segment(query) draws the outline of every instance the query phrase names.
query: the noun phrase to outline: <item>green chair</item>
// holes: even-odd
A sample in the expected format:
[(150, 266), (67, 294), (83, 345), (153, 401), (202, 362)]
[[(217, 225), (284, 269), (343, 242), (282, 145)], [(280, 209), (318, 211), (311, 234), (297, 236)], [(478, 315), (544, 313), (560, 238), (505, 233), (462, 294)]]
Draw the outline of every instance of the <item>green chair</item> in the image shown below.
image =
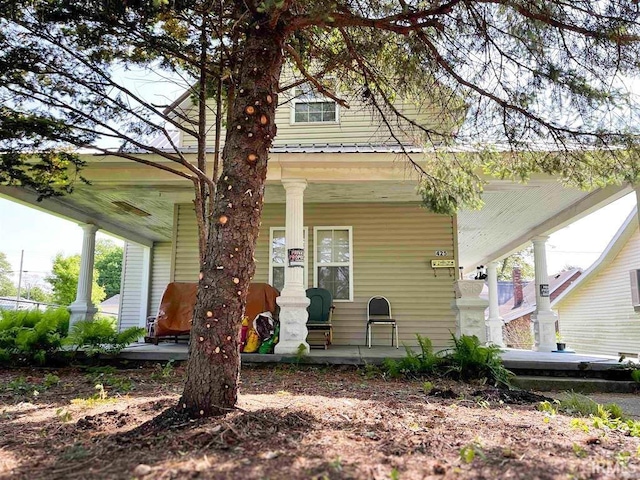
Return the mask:
[(306, 290), (306, 295), (311, 302), (307, 308), (308, 314), (308, 320), (306, 325), (309, 332), (318, 331), (323, 333), (323, 343), (309, 342), (309, 346), (313, 348), (322, 348), (327, 349), (332, 342), (332, 314), (335, 307), (332, 303), (332, 295), (328, 290), (320, 288), (310, 288)]

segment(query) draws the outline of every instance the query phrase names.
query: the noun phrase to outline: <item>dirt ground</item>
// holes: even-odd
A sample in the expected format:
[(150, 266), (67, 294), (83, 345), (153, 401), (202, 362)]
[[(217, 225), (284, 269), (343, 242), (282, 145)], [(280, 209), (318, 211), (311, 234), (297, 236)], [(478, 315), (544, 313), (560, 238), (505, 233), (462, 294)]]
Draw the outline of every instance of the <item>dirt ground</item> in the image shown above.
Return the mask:
[(485, 386), (433, 380), (434, 388), (426, 395), (423, 381), (389, 380), (375, 372), (343, 368), (320, 369), (284, 367), (243, 368), (239, 409), (222, 418), (159, 425), (150, 421), (177, 402), (184, 377), (183, 367), (152, 367), (125, 369), (17, 369), (0, 371), (0, 478), (5, 479), (168, 479), (172, 478), (255, 479), (632, 479), (640, 479), (640, 439), (615, 431), (597, 428), (586, 419), (579, 428), (572, 417), (544, 413), (535, 409), (540, 398), (501, 391)]

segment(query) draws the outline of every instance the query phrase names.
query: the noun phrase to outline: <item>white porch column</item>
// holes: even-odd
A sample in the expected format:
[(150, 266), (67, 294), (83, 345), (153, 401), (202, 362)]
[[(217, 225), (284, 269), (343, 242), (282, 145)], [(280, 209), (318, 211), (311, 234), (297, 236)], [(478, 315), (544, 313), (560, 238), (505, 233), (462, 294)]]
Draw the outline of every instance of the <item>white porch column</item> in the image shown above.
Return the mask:
[(286, 222), (285, 229), (286, 241), (287, 263), (285, 267), (285, 284), (280, 296), (276, 300), (280, 308), (280, 338), (273, 351), (277, 354), (296, 354), (301, 344), (309, 352), (309, 346), (306, 341), (307, 333), (306, 323), (308, 318), (307, 308), (309, 303), (304, 287), (304, 268), (300, 266), (289, 266), (289, 249), (304, 249), (304, 219), (303, 215), (304, 205), (303, 197), (307, 182), (303, 179), (286, 179), (282, 181), (286, 194)]
[(499, 314), (498, 289), (497, 272), (498, 262), (490, 262), (487, 267), (487, 276), (489, 299), (489, 315), (487, 321), (488, 342), (501, 347), (504, 347), (503, 334), (503, 327), (504, 323), (502, 318)]
[(546, 243), (549, 237), (547, 236), (537, 236), (532, 239), (534, 250), (536, 301), (536, 310), (532, 315), (535, 343), (534, 350), (539, 351), (550, 352), (556, 349), (555, 338), (557, 315), (551, 310), (550, 301), (550, 293), (548, 281), (548, 277), (546, 253)]
[(98, 229), (97, 225), (87, 224), (81, 227), (84, 231), (79, 275), (76, 299), (69, 307), (70, 315), (70, 327), (75, 323), (81, 320), (91, 320), (97, 311), (91, 300), (94, 264), (95, 242), (96, 233)]
[(451, 306), (456, 314), (456, 337), (460, 337), (461, 335), (476, 336), (482, 345), (487, 342), (487, 330), (485, 320), (485, 310), (489, 302), (479, 297), (484, 285), (484, 281), (478, 280), (459, 280), (453, 284), (456, 298), (452, 301)]

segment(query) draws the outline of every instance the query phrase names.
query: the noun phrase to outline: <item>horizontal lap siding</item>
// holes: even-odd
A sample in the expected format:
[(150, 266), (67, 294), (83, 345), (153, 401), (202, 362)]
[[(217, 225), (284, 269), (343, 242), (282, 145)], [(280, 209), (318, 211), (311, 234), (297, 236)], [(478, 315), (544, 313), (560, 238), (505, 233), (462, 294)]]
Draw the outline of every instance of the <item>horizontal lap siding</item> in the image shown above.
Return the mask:
[(569, 348), (575, 349), (579, 353), (588, 353), (610, 355), (617, 355), (622, 352), (635, 354), (640, 353), (640, 314), (634, 311), (632, 304), (629, 270), (640, 268), (640, 234), (636, 231), (614, 260), (592, 278), (587, 280), (556, 305), (558, 311), (560, 331)]
[[(366, 305), (370, 296), (383, 295), (391, 301), (393, 315), (398, 321), (401, 343), (416, 344), (415, 334), (419, 333), (432, 339), (437, 349), (450, 344), (450, 331), (455, 331), (455, 318), (450, 306), (453, 296), (453, 274), (446, 270), (440, 271), (436, 277), (430, 266), (435, 250), (448, 250), (451, 259), (454, 251), (452, 218), (431, 214), (415, 204), (306, 204), (304, 214), (310, 237), (307, 252), (309, 264), (309, 286), (313, 286), (313, 226), (351, 226), (353, 231), (354, 281), (354, 302), (337, 302), (334, 314), (334, 340), (336, 344), (351, 345), (365, 345)], [(189, 205), (179, 205), (179, 211), (175, 272), (175, 281), (196, 281), (198, 272), (197, 259), (197, 240), (193, 208)], [(268, 204), (264, 207), (261, 231), (255, 253), (257, 264), (254, 282), (267, 282), (269, 273), (269, 227), (283, 227), (285, 220), (285, 204)], [(377, 326), (373, 332), (375, 344), (390, 344), (389, 328)]]
[(177, 232), (175, 238), (176, 243), (174, 272), (172, 281), (177, 282), (196, 282), (198, 278), (199, 268), (198, 233), (194, 207), (193, 204), (179, 204), (177, 210)]
[(123, 279), (121, 287), (121, 305), (119, 315), (119, 328), (122, 330), (131, 327), (138, 327), (140, 322), (140, 306), (142, 301), (143, 259), (143, 251), (144, 247), (130, 243), (125, 243), (123, 267), (124, 272), (122, 277)]
[(170, 281), (170, 274), (172, 246), (171, 242), (155, 242), (153, 249), (151, 271), (151, 280), (148, 309), (149, 315), (155, 316), (159, 306), (162, 294), (167, 285)]
[[(371, 109), (360, 102), (354, 102), (349, 109), (341, 108), (339, 113), (340, 123), (291, 124), (291, 105), (287, 103), (279, 106), (276, 111), (276, 123), (278, 127), (278, 134), (274, 141), (274, 146), (293, 144), (349, 144), (385, 143), (394, 142), (387, 129), (377, 115), (373, 115)], [(435, 122), (442, 122), (443, 118), (436, 118), (436, 113), (432, 108), (426, 107), (419, 108), (411, 104), (399, 104), (397, 108), (410, 118), (418, 119), (422, 123), (428, 125)], [(181, 142), (183, 147), (197, 147), (197, 140), (193, 137), (183, 134)], [(207, 121), (212, 127), (215, 123), (215, 105), (209, 101), (210, 105), (207, 114)], [(213, 146), (215, 139), (213, 127), (208, 137), (208, 144)], [(190, 115), (195, 118), (197, 111), (191, 108)], [(396, 129), (396, 134), (402, 138), (401, 129)], [(224, 143), (225, 132), (223, 128), (221, 136)]]

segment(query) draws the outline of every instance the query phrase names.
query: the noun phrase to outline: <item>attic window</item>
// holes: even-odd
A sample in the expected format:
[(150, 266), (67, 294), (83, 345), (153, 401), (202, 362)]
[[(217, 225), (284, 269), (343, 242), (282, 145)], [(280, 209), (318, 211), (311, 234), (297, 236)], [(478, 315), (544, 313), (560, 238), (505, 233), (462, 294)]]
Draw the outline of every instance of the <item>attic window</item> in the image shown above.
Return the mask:
[(302, 85), (294, 89), (294, 97), (291, 102), (292, 106), (292, 114), (291, 123), (299, 124), (312, 123), (338, 123), (338, 110), (336, 102), (314, 91), (307, 85)]
[(151, 216), (151, 214), (134, 206), (127, 202), (123, 201), (115, 201), (111, 202), (122, 211), (136, 215), (142, 217), (146, 217)]

